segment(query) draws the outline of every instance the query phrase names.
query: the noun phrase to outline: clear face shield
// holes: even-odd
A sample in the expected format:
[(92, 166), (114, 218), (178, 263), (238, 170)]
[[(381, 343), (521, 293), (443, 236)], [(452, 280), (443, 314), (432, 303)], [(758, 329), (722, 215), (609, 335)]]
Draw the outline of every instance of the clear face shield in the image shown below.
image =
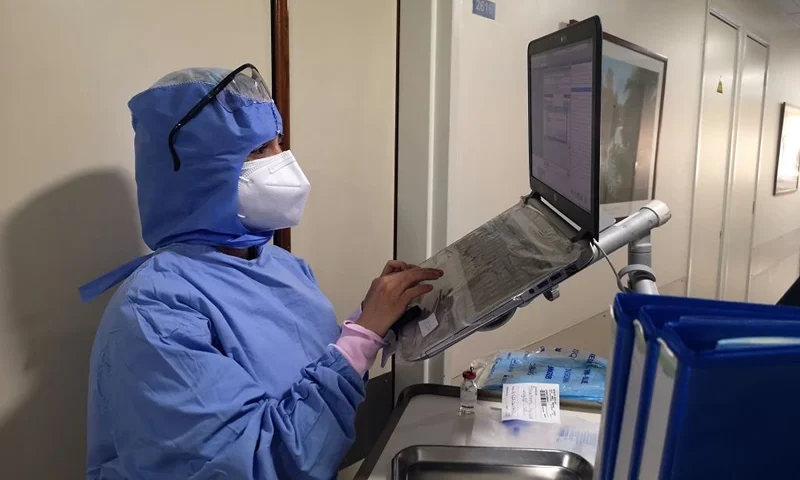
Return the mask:
[[(194, 106), (188, 112), (172, 129), (169, 135), (169, 146), (175, 172), (180, 169), (181, 163), (175, 148), (174, 143), (180, 129), (199, 114), (204, 107), (213, 101), (220, 102), (227, 111), (235, 111), (250, 101), (257, 103), (267, 103), (273, 100), (268, 87), (256, 67), (248, 63), (237, 68), (225, 76)], [(191, 77), (179, 79), (183, 81), (203, 81), (216, 80), (218, 71), (212, 70), (199, 70), (188, 72), (184, 72), (180, 75)]]

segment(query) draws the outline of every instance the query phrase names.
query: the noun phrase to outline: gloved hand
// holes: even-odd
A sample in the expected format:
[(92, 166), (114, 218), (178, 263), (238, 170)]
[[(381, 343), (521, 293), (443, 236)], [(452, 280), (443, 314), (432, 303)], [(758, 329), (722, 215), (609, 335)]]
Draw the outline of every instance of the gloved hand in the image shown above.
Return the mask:
[(405, 312), (412, 301), (421, 296), (431, 291), (433, 287), (422, 282), (438, 279), (443, 275), (442, 270), (422, 268), (399, 261), (389, 261), (384, 268), (382, 274), (373, 281), (362, 305), (362, 313), (358, 320), (357, 324), (383, 337), (389, 329)]

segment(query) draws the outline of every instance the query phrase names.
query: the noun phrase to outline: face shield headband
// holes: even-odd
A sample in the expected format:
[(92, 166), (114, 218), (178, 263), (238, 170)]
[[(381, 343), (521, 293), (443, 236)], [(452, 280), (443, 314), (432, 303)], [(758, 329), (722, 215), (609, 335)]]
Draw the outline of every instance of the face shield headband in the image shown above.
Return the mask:
[[(234, 70), (226, 76), (215, 86), (195, 105), (190, 109), (188, 113), (177, 122), (170, 132), (168, 139), (170, 152), (173, 160), (174, 171), (178, 171), (182, 165), (174, 145), (177, 135), (181, 129), (201, 112), (204, 107), (213, 101), (227, 102), (232, 104), (223, 106), (231, 112), (241, 107), (241, 97), (262, 103), (271, 102), (272, 98), (268, 87), (256, 67), (251, 64), (247, 63)], [(220, 96), (223, 91), (233, 94)]]

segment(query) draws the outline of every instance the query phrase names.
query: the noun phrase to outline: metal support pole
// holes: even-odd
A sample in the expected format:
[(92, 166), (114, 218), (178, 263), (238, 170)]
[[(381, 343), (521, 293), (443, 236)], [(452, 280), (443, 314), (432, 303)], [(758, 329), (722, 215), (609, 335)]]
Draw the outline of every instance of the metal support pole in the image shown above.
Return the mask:
[[(627, 245), (628, 249), (628, 265), (627, 269), (631, 270), (629, 277), (629, 287), (637, 293), (652, 294), (658, 294), (658, 289), (652, 275), (652, 246), (650, 233), (653, 229), (663, 225), (671, 218), (671, 212), (666, 204), (657, 200), (653, 200), (636, 212), (600, 233), (598, 244), (609, 254)], [(603, 255), (600, 251), (596, 251), (594, 261), (602, 260)], [(635, 265), (641, 265), (647, 268), (640, 270), (636, 270)]]
[[(666, 204), (657, 200), (653, 200), (636, 212), (608, 228), (600, 233), (598, 244), (609, 254), (625, 246), (649, 236), (651, 230), (665, 224), (671, 217), (670, 211)], [(602, 260), (602, 252), (596, 251), (594, 261)]]
[(652, 246), (649, 232), (648, 234), (628, 244), (628, 265), (641, 264), (650, 267), (652, 266)]
[[(628, 265), (643, 265), (648, 267), (652, 267), (652, 247), (650, 233), (628, 244)], [(629, 274), (630, 281), (629, 285), (632, 290), (638, 293), (657, 295), (659, 294), (657, 286), (650, 276), (640, 271), (634, 271)]]

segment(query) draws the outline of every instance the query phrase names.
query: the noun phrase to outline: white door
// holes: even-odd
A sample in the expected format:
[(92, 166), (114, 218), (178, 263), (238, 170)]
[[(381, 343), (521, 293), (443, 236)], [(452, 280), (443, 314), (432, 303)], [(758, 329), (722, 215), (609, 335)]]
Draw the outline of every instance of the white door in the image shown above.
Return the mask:
[(691, 297), (717, 298), (718, 290), (724, 213), (725, 208), (727, 169), (730, 152), (730, 143), (735, 85), (737, 42), (738, 30), (710, 13), (708, 20), (705, 44), (703, 96), (693, 210), (692, 219), (688, 292)]
[(762, 44), (747, 36), (744, 45), (735, 146), (734, 159), (724, 232), (723, 258), (721, 276), (720, 295), (722, 299), (734, 301), (746, 301), (747, 297), (752, 240), (757, 176), (760, 153), (762, 116), (766, 83), (768, 49)]

